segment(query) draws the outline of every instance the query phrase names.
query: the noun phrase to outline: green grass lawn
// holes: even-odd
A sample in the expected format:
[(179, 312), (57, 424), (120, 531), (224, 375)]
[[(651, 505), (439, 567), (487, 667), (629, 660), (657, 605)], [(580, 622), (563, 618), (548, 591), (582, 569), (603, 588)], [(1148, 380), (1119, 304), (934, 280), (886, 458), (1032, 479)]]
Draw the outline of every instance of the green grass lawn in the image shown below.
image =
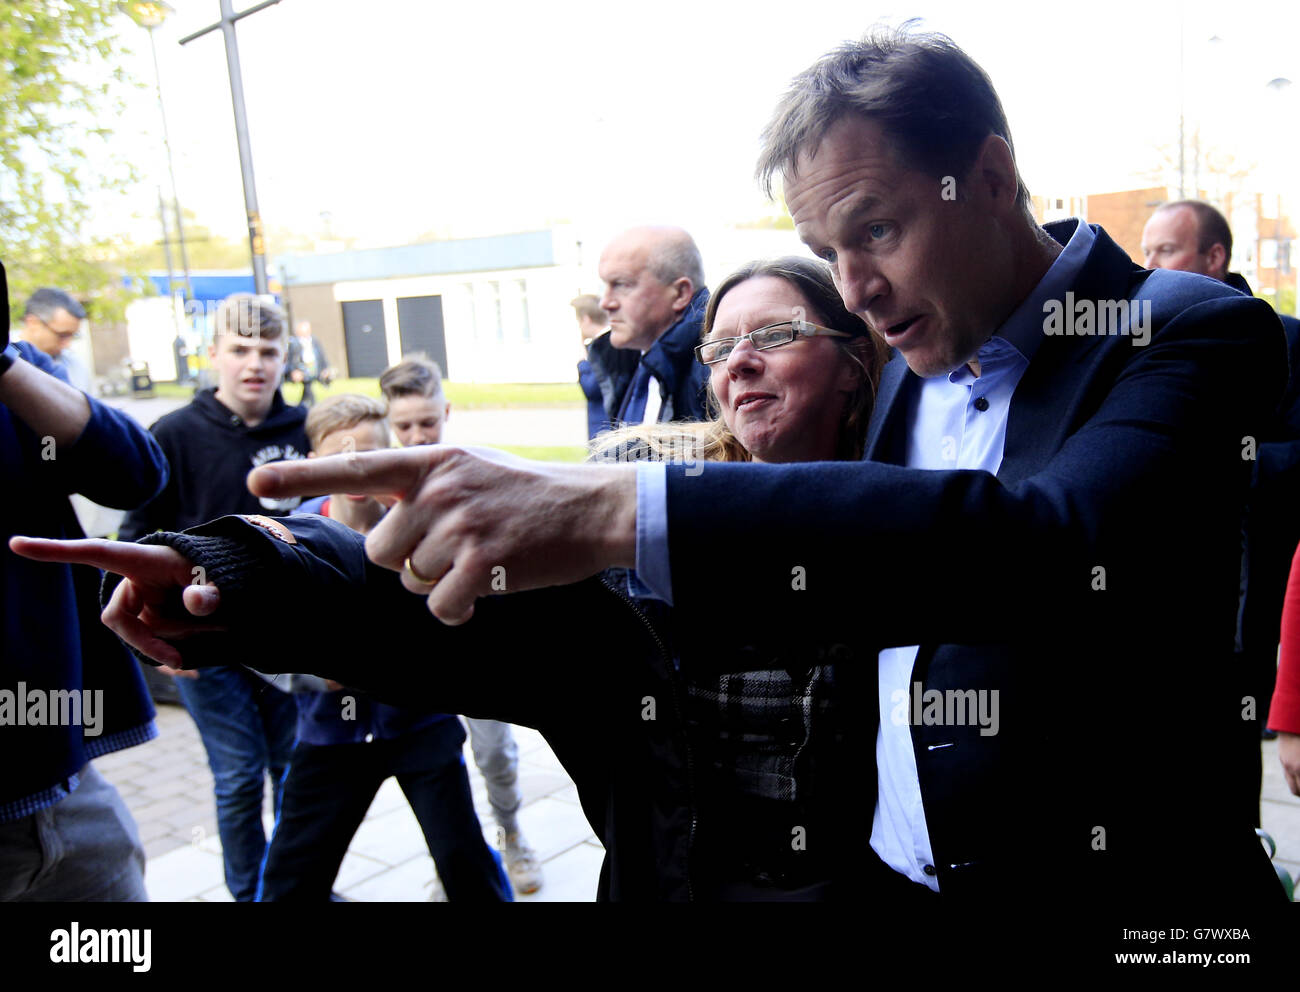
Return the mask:
[[(541, 407), (579, 407), (585, 400), (577, 384), (474, 384), (445, 382), (445, 391), (454, 408), (465, 409), (499, 409)], [(540, 446), (513, 446), (497, 445), (501, 449), (525, 458), (544, 461), (581, 462), (588, 456), (584, 445)], [(345, 393), (357, 393), (380, 398), (377, 378), (338, 379), (328, 387), (315, 386), (316, 398)], [(192, 389), (172, 383), (154, 383), (154, 396), (189, 400), (193, 394)], [(282, 389), (287, 402), (297, 403), (302, 389), (296, 384), (288, 383)]]
[[(586, 401), (576, 381), (572, 383), (521, 383), (489, 384), (445, 382), (445, 394), (455, 409), (496, 409), (542, 407), (581, 407)], [(318, 398), (343, 393), (356, 393), (379, 398), (378, 378), (350, 378), (337, 380), (327, 387), (316, 385), (313, 390)], [(154, 383), (154, 390), (157, 397), (188, 399), (192, 397), (192, 388), (172, 383)], [(297, 403), (302, 387), (287, 381), (282, 390), (288, 402)]]
[(587, 456), (587, 448), (581, 445), (565, 446), (513, 446), (497, 445), (498, 449), (529, 459), (545, 461), (570, 462), (583, 462)]
[[(443, 388), (454, 409), (489, 409), (540, 407), (580, 407), (586, 401), (577, 383), (539, 384), (522, 383), (504, 384), (486, 384), (446, 382)], [(327, 387), (315, 386), (315, 394), (320, 397), (343, 393), (356, 393), (376, 397), (381, 396), (377, 378), (354, 378), (337, 380)], [(289, 402), (296, 402), (300, 394), (300, 386), (288, 382), (282, 389)]]

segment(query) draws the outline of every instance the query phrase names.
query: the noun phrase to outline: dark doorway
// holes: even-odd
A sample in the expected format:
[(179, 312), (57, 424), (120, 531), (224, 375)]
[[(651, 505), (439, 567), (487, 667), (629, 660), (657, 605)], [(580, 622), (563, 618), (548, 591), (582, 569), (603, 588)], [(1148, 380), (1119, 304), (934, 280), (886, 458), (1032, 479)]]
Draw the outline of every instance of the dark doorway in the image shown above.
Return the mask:
[(444, 378), (450, 378), (447, 360), (441, 295), (401, 298), (397, 300), (402, 355), (420, 351), (439, 364)]
[(389, 365), (382, 300), (377, 300), (345, 302), (341, 304), (350, 377), (377, 377)]

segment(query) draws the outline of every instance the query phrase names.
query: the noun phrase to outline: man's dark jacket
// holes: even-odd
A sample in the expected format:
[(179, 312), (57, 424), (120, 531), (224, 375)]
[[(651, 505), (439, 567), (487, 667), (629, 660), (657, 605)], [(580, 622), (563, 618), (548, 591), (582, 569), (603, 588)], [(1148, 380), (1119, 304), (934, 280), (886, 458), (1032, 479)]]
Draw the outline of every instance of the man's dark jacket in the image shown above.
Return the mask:
[[(1257, 440), (1253, 478), (1244, 529), (1244, 549), (1238, 646), (1250, 668), (1247, 677), (1255, 676), (1255, 683), (1246, 682), (1247, 691), (1257, 697), (1259, 722), (1265, 721), (1276, 668), (1283, 601), (1292, 558), (1300, 538), (1300, 431), (1300, 321), (1289, 315), (1278, 315), (1288, 343), (1290, 381), (1278, 409)], [(1250, 287), (1240, 275), (1228, 272), (1225, 282), (1250, 297)]]
[[(708, 370), (696, 360), (694, 349), (700, 342), (703, 319), (709, 296), (707, 287), (696, 292), (678, 320), (658, 338), (640, 359), (659, 380), (662, 402), (658, 422), (703, 420), (706, 416), (705, 390), (709, 376)], [(614, 348), (607, 332), (594, 339), (589, 348), (590, 367), (600, 390), (606, 417), (613, 426), (622, 426), (620, 416), (628, 389), (638, 368), (637, 353), (632, 350)]]
[[(809, 638), (875, 648), (921, 644), (912, 677), (924, 690), (998, 690), (1001, 729), (986, 737), (974, 723), (911, 727), (922, 800), (941, 893), (960, 899), (1034, 898), (1050, 878), (1063, 880), (1074, 897), (1110, 900), (1177, 898), (1235, 901), (1279, 892), (1250, 824), (1225, 804), (1230, 733), (1243, 708), (1230, 671), (1238, 588), (1242, 505), (1252, 468), (1242, 446), (1273, 415), (1286, 384), (1285, 338), (1272, 309), (1202, 276), (1140, 269), (1097, 227), (1096, 241), (1073, 287), (1075, 300), (1150, 302), (1152, 338), (1140, 347), (1141, 336), (1045, 336), (1012, 397), (999, 473), (904, 469), (907, 419), (921, 383), (897, 354), (885, 367), (864, 464), (712, 465), (690, 476), (679, 465), (666, 468), (672, 589), (680, 621), (700, 633), (684, 663), (708, 664), (719, 643), (738, 638), (762, 653)], [(879, 720), (875, 664), (837, 674), (869, 724)], [(875, 796), (873, 752), (861, 754), (866, 821)], [(1075, 221), (1047, 227), (1058, 242), (1069, 240)], [(720, 607), (737, 621), (718, 624)], [(1153, 715), (1164, 731), (1152, 738)]]

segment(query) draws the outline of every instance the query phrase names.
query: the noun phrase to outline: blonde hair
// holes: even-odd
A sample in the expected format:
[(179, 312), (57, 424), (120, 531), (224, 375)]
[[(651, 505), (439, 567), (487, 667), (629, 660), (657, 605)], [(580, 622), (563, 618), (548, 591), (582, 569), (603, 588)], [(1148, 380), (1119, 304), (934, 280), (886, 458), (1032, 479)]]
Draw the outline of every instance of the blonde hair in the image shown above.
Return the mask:
[(338, 394), (324, 399), (311, 409), (306, 419), (305, 428), (312, 450), (317, 450), (329, 435), (341, 430), (348, 430), (366, 422), (379, 422), (386, 444), (389, 439), (386, 417), (387, 409), (384, 403), (377, 399), (359, 394)]

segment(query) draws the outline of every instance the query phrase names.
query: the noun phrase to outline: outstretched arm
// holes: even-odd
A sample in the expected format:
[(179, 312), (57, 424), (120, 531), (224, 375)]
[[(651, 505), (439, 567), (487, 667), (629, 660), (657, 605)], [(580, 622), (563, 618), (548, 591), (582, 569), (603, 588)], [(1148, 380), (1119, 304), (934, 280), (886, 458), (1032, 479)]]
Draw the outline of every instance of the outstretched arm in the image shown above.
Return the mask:
[(220, 605), (220, 591), (215, 585), (194, 583), (203, 570), (172, 548), (94, 539), (64, 541), (14, 536), (10, 541), (10, 549), (19, 555), (40, 561), (90, 565), (122, 576), (103, 611), (102, 621), (140, 655), (176, 671), (185, 667), (182, 649), (177, 643), (197, 632), (224, 629), (206, 620)]
[[(185, 669), (245, 662), (269, 674), (303, 670), (371, 693), (378, 699), (398, 705), (413, 704), (543, 728), (546, 724), (570, 726), (615, 689), (634, 667), (619, 662), (657, 649), (646, 628), (629, 617), (618, 596), (596, 580), (566, 588), (485, 600), (473, 621), (457, 628), (440, 624), (427, 610), (423, 596), (409, 595), (395, 574), (366, 560), (362, 536), (330, 519), (304, 515), (281, 518), (227, 516), (183, 533), (158, 532), (137, 545), (100, 541), (56, 542), (14, 538), (13, 551), (41, 560), (86, 562), (126, 576), (110, 596), (103, 619), (141, 655)], [(307, 626), (285, 622), (286, 616), (320, 618)]]

